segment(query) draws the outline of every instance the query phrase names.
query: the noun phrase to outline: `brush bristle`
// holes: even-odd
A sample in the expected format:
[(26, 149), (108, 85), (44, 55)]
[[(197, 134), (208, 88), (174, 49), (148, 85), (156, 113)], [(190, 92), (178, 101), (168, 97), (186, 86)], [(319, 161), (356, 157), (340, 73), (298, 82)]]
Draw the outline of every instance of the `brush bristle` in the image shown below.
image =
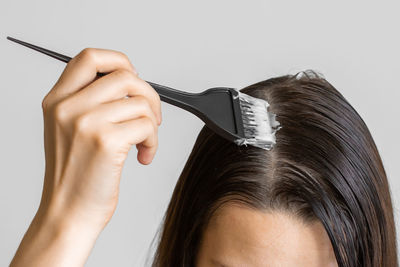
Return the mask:
[(268, 111), (269, 103), (263, 99), (253, 97), (240, 92), (238, 96), (240, 104), (243, 123), (244, 131), (245, 138), (241, 138), (234, 141), (237, 145), (245, 145), (249, 144), (263, 149), (270, 150), (276, 144), (276, 140), (275, 133), (281, 128), (280, 124), (276, 119), (276, 115)]

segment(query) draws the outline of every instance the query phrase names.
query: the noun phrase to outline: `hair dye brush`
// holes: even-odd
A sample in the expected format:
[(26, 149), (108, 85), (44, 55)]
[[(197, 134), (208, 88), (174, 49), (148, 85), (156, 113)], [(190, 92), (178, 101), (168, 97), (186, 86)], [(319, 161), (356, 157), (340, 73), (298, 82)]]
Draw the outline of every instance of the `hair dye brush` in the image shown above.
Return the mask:
[[(275, 120), (276, 115), (269, 112), (268, 109), (269, 103), (262, 99), (252, 97), (243, 93), (236, 89), (227, 87), (217, 87), (208, 89), (200, 93), (190, 93), (178, 90), (161, 85), (152, 82), (146, 81), (155, 89), (160, 96), (161, 100), (168, 103), (188, 111), (200, 118), (208, 127), (221, 136), (233, 142), (238, 145), (252, 145), (264, 149), (269, 150), (275, 145), (275, 132), (281, 128), (279, 122)], [(7, 37), (7, 39), (67, 63), (71, 60), (71, 57), (66, 56), (32, 44), (15, 39), (11, 37)], [(102, 73), (98, 73), (99, 77), (107, 74)]]

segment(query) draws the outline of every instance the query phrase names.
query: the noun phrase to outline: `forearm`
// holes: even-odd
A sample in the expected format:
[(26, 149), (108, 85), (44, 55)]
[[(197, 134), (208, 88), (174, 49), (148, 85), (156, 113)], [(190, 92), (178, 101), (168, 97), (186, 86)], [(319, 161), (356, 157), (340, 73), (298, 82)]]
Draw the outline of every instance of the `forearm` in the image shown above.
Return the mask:
[[(44, 139), (46, 162), (45, 178), (41, 206), (26, 233), (10, 265), (11, 267), (50, 266), (83, 266), (99, 234), (111, 218), (116, 208), (118, 201), (121, 172), (131, 146), (137, 144), (139, 162), (148, 165), (154, 157), (158, 144), (157, 128), (161, 121), (161, 105), (160, 98), (156, 91), (145, 81), (137, 77), (135, 70), (126, 55), (118, 51), (90, 48), (84, 50), (71, 60), (55, 85), (42, 101), (44, 124)], [(97, 72), (108, 73), (104, 78), (95, 79)]]
[(43, 267), (50, 266), (67, 266), (71, 267), (84, 265), (102, 228), (93, 225), (81, 220), (76, 216), (55, 216), (47, 212), (43, 212), (39, 209), (23, 238), (19, 247), (9, 267), (17, 267), (22, 266), (26, 267), (35, 266), (39, 266)]

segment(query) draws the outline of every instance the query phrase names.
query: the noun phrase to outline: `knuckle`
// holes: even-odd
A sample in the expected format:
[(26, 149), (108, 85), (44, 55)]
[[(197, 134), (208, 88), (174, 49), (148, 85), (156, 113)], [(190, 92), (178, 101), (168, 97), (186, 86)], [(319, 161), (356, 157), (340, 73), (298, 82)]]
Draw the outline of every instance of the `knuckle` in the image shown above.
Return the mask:
[(147, 82), (143, 80), (141, 81), (144, 82), (149, 88), (151, 92), (152, 90), (152, 96), (156, 102), (160, 102), (161, 100), (160, 96), (156, 90)]
[(147, 132), (150, 133), (157, 132), (157, 130), (158, 130), (156, 125), (153, 120), (149, 117), (145, 117), (144, 124)]
[(126, 81), (131, 81), (134, 77), (133, 73), (125, 69), (119, 69), (114, 72), (114, 73), (118, 78), (123, 80)]
[(158, 102), (162, 101), (161, 100), (160, 96), (156, 90), (149, 84), (146, 82), (150, 87), (152, 90), (154, 99), (158, 100), (156, 101)]
[(148, 141), (151, 147), (152, 147), (156, 150), (158, 146), (158, 136), (157, 131), (153, 125), (152, 127), (154, 128), (150, 128), (153, 130), (150, 133), (148, 137)]
[(55, 105), (54, 110), (54, 117), (55, 121), (62, 124), (62, 123), (66, 122), (70, 115), (69, 113), (68, 102), (64, 100), (65, 101), (61, 101)]
[(131, 62), (128, 56), (124, 53), (120, 51), (116, 51), (119, 56), (123, 59), (124, 63), (128, 66), (135, 72), (137, 72), (136, 69)]
[(149, 102), (145, 97), (142, 96), (137, 99), (137, 105), (140, 106), (141, 111), (155, 126), (156, 122), (156, 118), (152, 108)]
[(128, 56), (124, 53), (120, 51), (117, 51), (118, 55), (123, 58), (124, 61), (125, 59), (126, 63), (130, 64), (130, 61)]
[(142, 112), (148, 116), (155, 119), (155, 114), (154, 114), (152, 106), (148, 99), (148, 98), (142, 95), (138, 95), (134, 97), (130, 97), (132, 98), (133, 105), (139, 106), (141, 111)]
[(136, 105), (140, 106), (146, 109), (150, 108), (150, 105), (146, 98), (144, 96), (138, 95), (139, 96), (135, 96), (133, 101), (134, 101)]
[(76, 57), (78, 61), (86, 61), (90, 62), (94, 61), (95, 57), (96, 50), (93, 48), (88, 47), (81, 50), (81, 52)]
[(43, 99), (41, 103), (41, 106), (43, 111), (47, 111), (49, 106), (49, 102), (48, 98), (49, 98), (47, 94)]
[(91, 119), (89, 113), (86, 113), (81, 115), (76, 118), (73, 124), (75, 131), (79, 132), (79, 133), (87, 135), (90, 134), (91, 130), (91, 126), (90, 128), (91, 123)]
[(106, 131), (102, 130), (104, 131), (100, 131), (96, 132), (93, 136), (93, 139), (97, 148), (104, 151), (110, 151), (117, 148), (118, 146), (116, 139), (114, 136)]
[(159, 103), (161, 100), (160, 96), (154, 89), (153, 91), (153, 97), (157, 104), (159, 104)]

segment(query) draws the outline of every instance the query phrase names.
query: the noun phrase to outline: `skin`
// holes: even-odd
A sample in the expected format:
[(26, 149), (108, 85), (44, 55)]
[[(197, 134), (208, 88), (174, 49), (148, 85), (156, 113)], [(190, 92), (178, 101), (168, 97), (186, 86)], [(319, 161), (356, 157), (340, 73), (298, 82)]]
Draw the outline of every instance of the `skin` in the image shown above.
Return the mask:
[[(120, 177), (124, 162), (132, 145), (138, 149), (137, 159), (142, 164), (150, 164), (156, 152), (158, 145), (157, 131), (161, 121), (161, 105), (159, 95), (150, 85), (138, 77), (135, 69), (126, 55), (118, 51), (90, 48), (86, 48), (70, 61), (54, 86), (42, 101), (44, 128), (46, 167), (41, 201), (38, 209), (12, 261), (10, 266), (83, 266), (98, 236), (112, 217), (118, 201)], [(100, 78), (96, 77), (96, 72), (110, 73)]]
[[(53, 87), (42, 101), (44, 124), (44, 139), (46, 167), (41, 201), (37, 211), (10, 264), (11, 267), (50, 266), (67, 267), (84, 265), (99, 235), (110, 220), (117, 206), (121, 172), (130, 149), (134, 144), (137, 149), (137, 160), (142, 164), (146, 165), (152, 162), (158, 147), (158, 127), (161, 123), (161, 108), (160, 97), (148, 83), (138, 77), (137, 71), (125, 54), (117, 51), (87, 47), (70, 61)], [(211, 221), (205, 232), (198, 260), (199, 267), (216, 266), (236, 267), (244, 266), (333, 266), (333, 256), (326, 234), (320, 224), (304, 225), (297, 220), (279, 213), (264, 213), (232, 205), (225, 207)], [(101, 78), (96, 77), (96, 72), (109, 73)]]
[(322, 224), (318, 221), (306, 224), (302, 220), (284, 212), (273, 211), (263, 212), (233, 203), (223, 205), (211, 219), (203, 234), (202, 240), (197, 258), (196, 267), (203, 267), (296, 267), (333, 267), (338, 266), (334, 254), (329, 238)]

